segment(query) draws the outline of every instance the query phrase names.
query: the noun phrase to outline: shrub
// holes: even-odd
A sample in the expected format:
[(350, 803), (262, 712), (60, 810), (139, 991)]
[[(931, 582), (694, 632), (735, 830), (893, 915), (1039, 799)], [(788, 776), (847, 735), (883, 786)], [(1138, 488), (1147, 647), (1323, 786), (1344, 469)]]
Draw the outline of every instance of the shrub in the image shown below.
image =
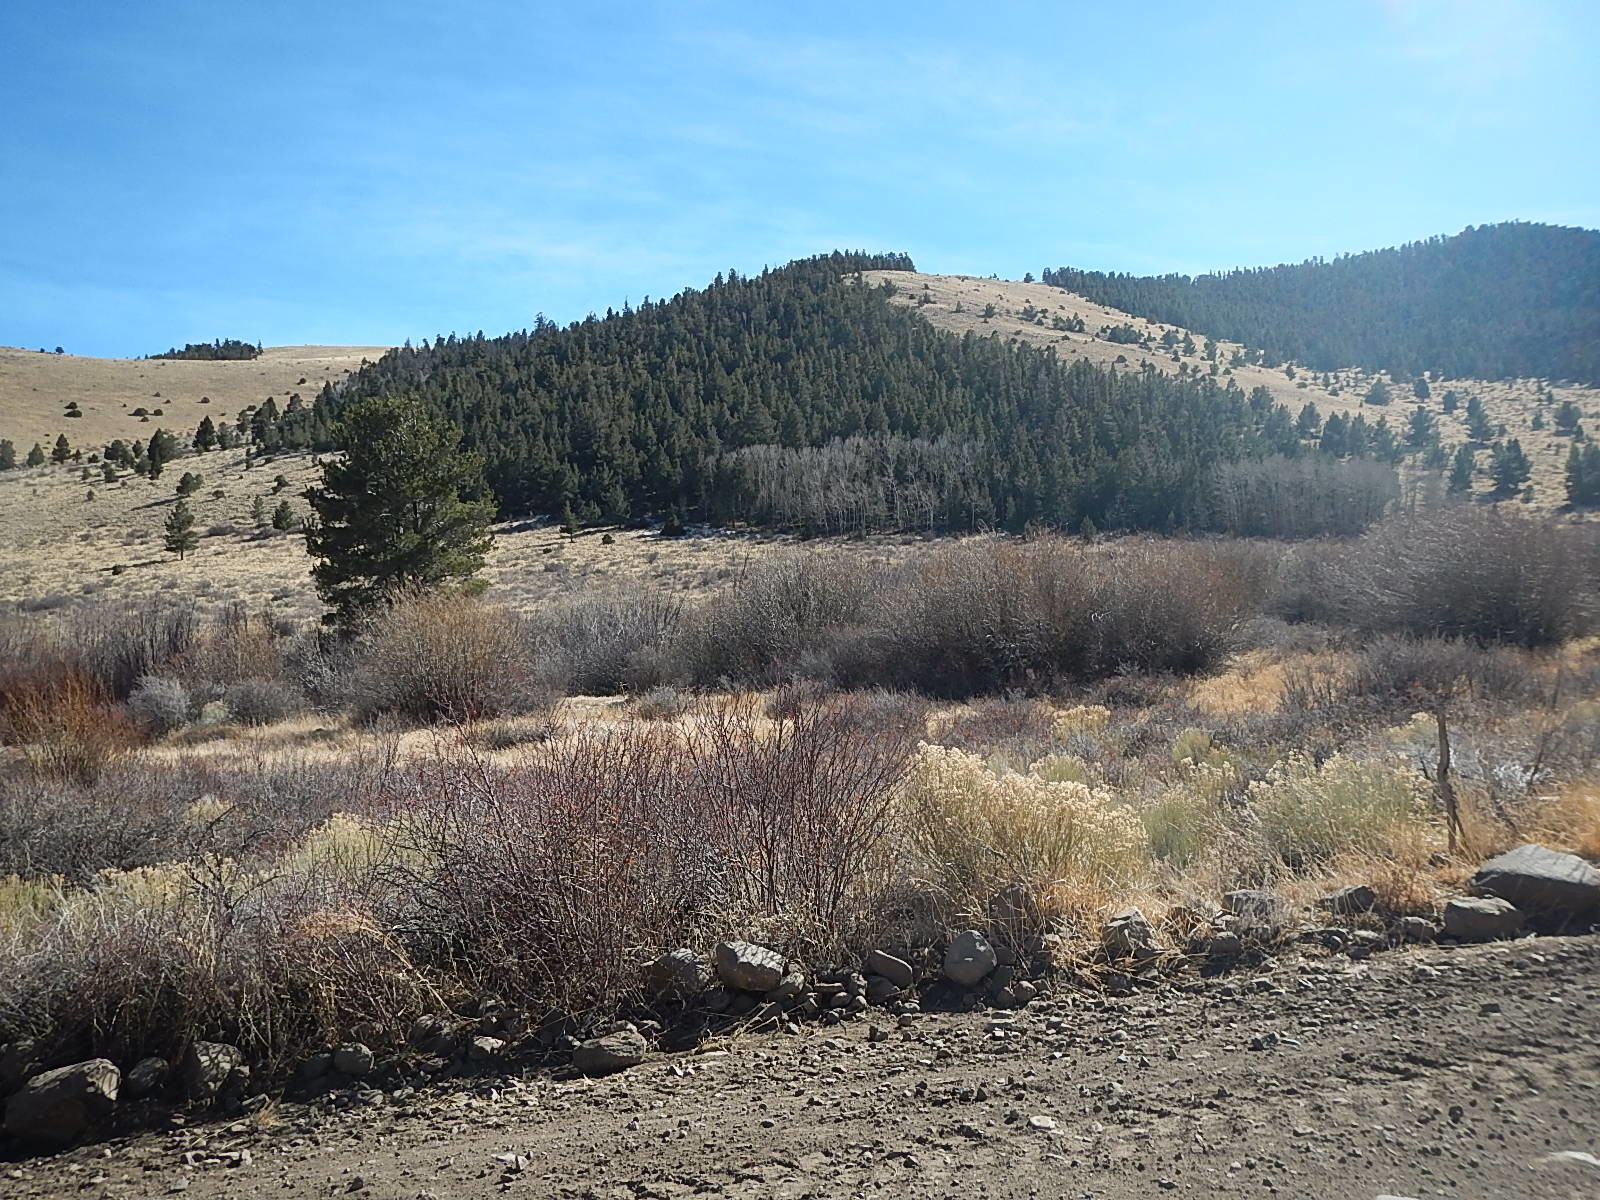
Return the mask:
[(650, 687), (659, 683), (659, 651), (676, 634), (681, 618), (681, 603), (657, 591), (641, 595), (615, 592), (572, 597), (535, 616), (531, 622), (531, 640), (541, 678), (568, 694), (604, 695)]
[(164, 605), (152, 602), (139, 607), (120, 609), (98, 606), (75, 613), (67, 626), (66, 640), (74, 661), (115, 699), (127, 698), (140, 678), (161, 672), (181, 657), (196, 640), (199, 626), (193, 607), (185, 605)]
[(1245, 797), (1270, 847), (1290, 866), (1297, 869), (1329, 863), (1340, 854), (1354, 850), (1378, 854), (1395, 845), (1404, 830), (1419, 831), (1427, 816), (1427, 788), (1421, 776), (1412, 770), (1369, 763), (1338, 754), (1319, 767), (1308, 757), (1295, 753), (1273, 768), (1266, 779), (1249, 784)]
[(138, 738), (132, 724), (115, 708), (100, 684), (77, 668), (61, 670), (48, 664), (34, 669), (17, 668), (0, 673), (0, 740), (18, 747), (34, 774), (47, 778), (92, 782), (102, 771), (128, 753)]
[(1025, 884), (1045, 915), (1080, 911), (1113, 885), (1127, 880), (1140, 866), (1148, 841), (1137, 817), (1105, 791), (1080, 782), (1054, 782), (1010, 770), (995, 772), (976, 756), (952, 748), (924, 745), (920, 750), (906, 787), (905, 804), (914, 842), (930, 880), (953, 915), (976, 913), (1001, 889), (1012, 883)]
[(548, 703), (548, 698), (535, 682), (526, 631), (514, 615), (461, 595), (437, 594), (414, 598), (394, 606), (377, 618), (358, 654), (354, 684), (355, 715), (364, 722), (385, 713), (420, 722), (447, 721), (462, 722), (532, 711)]
[(634, 706), (635, 714), (646, 720), (675, 720), (689, 712), (695, 702), (693, 696), (670, 686), (657, 686), (639, 697)]
[(299, 697), (291, 687), (277, 680), (246, 679), (233, 684), (225, 690), (222, 699), (232, 719), (246, 725), (264, 725), (283, 720), (299, 710)]
[(145, 675), (138, 680), (127, 701), (127, 708), (132, 718), (154, 735), (160, 736), (176, 730), (189, 723), (194, 708), (188, 691), (178, 680)]
[(1505, 509), (1464, 503), (1390, 519), (1362, 538), (1344, 564), (1335, 588), (1345, 622), (1358, 628), (1534, 647), (1556, 643), (1595, 629), (1596, 595), (1600, 593), (1600, 534), (1594, 526), (1566, 525)]

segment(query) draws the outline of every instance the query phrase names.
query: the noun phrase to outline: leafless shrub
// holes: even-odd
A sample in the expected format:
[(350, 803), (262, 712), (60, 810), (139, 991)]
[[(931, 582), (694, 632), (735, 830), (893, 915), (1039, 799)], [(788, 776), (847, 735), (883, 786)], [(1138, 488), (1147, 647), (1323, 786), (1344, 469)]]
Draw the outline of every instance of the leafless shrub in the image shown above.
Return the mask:
[(66, 640), (79, 667), (117, 699), (126, 698), (141, 677), (161, 672), (180, 658), (194, 642), (199, 625), (193, 608), (153, 603), (121, 610), (97, 605), (73, 614), (67, 629)]
[(413, 598), (385, 612), (365, 639), (358, 656), (355, 679), (355, 715), (366, 722), (384, 713), (419, 722), (476, 720), (537, 709), (547, 698), (535, 682), (526, 633), (515, 615), (462, 596), (435, 595)]
[(180, 729), (191, 720), (193, 707), (191, 696), (182, 683), (176, 680), (149, 675), (141, 677), (136, 683), (127, 700), (127, 708), (132, 718), (157, 737)]
[(293, 689), (281, 681), (265, 679), (242, 679), (228, 687), (223, 694), (223, 702), (232, 718), (245, 725), (264, 725), (284, 720), (300, 708), (300, 697)]
[(575, 596), (535, 616), (530, 622), (532, 646), (540, 675), (565, 693), (603, 695), (655, 686), (659, 681), (659, 651), (676, 633), (681, 619), (681, 602), (658, 591), (640, 595), (616, 592), (604, 594)]
[(39, 668), (10, 663), (0, 673), (0, 742), (17, 747), (34, 773), (45, 778), (92, 782), (104, 769), (131, 751), (138, 739), (137, 730), (111, 702), (101, 684), (76, 668), (59, 669), (52, 663)]

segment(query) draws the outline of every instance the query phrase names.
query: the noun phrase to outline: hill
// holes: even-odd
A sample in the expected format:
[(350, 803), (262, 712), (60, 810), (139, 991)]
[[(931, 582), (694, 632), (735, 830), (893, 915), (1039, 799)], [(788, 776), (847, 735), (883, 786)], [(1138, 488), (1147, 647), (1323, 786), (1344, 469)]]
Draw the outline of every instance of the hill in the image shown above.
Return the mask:
[[(379, 358), (388, 348), (375, 346), (286, 346), (269, 348), (250, 360), (120, 359), (51, 354), (11, 347), (0, 347), (0, 437), (14, 441), (21, 456), (35, 441), (48, 450), (59, 435), (65, 433), (72, 445), (98, 450), (112, 439), (146, 439), (158, 428), (190, 434), (207, 414), (217, 423), (236, 418), (240, 411), (273, 398), (281, 406), (296, 392), (309, 401), (326, 385), (345, 377), (365, 361)], [(68, 404), (76, 404), (80, 417), (67, 417)]]
[(1478, 227), (1397, 247), (1279, 266), (1202, 275), (1145, 277), (1062, 268), (1044, 271), (1043, 280), (1106, 306), (1257, 347), (1272, 361), (1293, 360), (1319, 372), (1354, 366), (1408, 377), (1426, 372), (1449, 378), (1540, 378), (1600, 386), (1600, 231), (1514, 222)]

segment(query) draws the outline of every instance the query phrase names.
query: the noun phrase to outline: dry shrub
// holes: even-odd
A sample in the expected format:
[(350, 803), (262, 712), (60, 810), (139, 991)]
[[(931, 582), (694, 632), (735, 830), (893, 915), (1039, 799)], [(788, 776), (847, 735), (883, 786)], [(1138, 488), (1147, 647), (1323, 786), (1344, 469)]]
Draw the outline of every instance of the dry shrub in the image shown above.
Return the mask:
[(356, 718), (367, 722), (384, 713), (423, 723), (439, 721), (465, 722), (530, 711), (548, 704), (548, 697), (535, 681), (526, 632), (515, 615), (460, 595), (436, 594), (411, 598), (384, 612), (366, 636), (358, 657), (354, 682)]
[(0, 683), (0, 740), (17, 747), (36, 775), (49, 779), (93, 782), (108, 766), (131, 752), (139, 737), (134, 725), (112, 704), (103, 686), (82, 671), (73, 669), (47, 673), (14, 667)]
[(179, 660), (195, 644), (199, 622), (192, 607), (149, 602), (141, 606), (117, 609), (100, 606), (75, 612), (70, 619), (65, 636), (75, 663), (114, 699), (126, 698), (141, 677), (159, 673)]
[(1271, 849), (1291, 868), (1301, 869), (1330, 863), (1340, 855), (1352, 852), (1377, 853), (1413, 835), (1429, 819), (1429, 790), (1418, 772), (1338, 755), (1319, 766), (1307, 756), (1296, 752), (1275, 766), (1265, 779), (1250, 783), (1245, 800)]
[(943, 901), (949, 919), (984, 912), (992, 898), (1009, 884), (1024, 884), (1043, 918), (1087, 912), (1141, 871), (1148, 843), (1139, 819), (1108, 792), (1077, 781), (1049, 781), (1032, 772), (995, 771), (976, 756), (948, 747), (924, 745), (920, 750), (905, 791), (904, 804), (914, 846), (927, 882)]
[(695, 705), (695, 695), (670, 686), (662, 685), (650, 689), (634, 702), (633, 709), (635, 715), (645, 720), (673, 721), (689, 713)]
[(174, 674), (192, 688), (208, 685), (228, 686), (249, 681), (276, 681), (284, 674), (284, 660), (280, 648), (282, 638), (279, 626), (268, 613), (251, 613), (243, 603), (235, 603), (223, 609), (208, 628), (196, 636), (173, 667)]
[(1507, 506), (1459, 504), (1392, 518), (1361, 538), (1335, 573), (1333, 590), (1344, 623), (1364, 630), (1403, 632), (1422, 637), (1462, 638), (1530, 647), (1554, 644), (1593, 631), (1597, 616), (1596, 597), (1600, 592), (1600, 527), (1559, 523), (1544, 517), (1516, 513)]
[(531, 638), (542, 677), (566, 694), (605, 695), (647, 688), (660, 682), (662, 650), (677, 633), (683, 613), (680, 600), (655, 591), (640, 595), (620, 592), (573, 596), (536, 615), (530, 622)]
[(812, 949), (842, 937), (887, 877), (893, 789), (905, 768), (915, 731), (909, 712), (846, 700), (813, 707), (786, 721), (767, 722), (752, 697), (707, 712), (693, 723), (584, 727), (532, 748), (510, 769), (440, 757), (394, 793), (394, 852), (412, 862), (396, 889), (397, 919), (418, 931), (430, 960), (493, 994), (523, 996), (575, 1011), (613, 1006), (637, 987), (641, 965), (655, 952), (681, 944), (699, 944), (719, 932), (757, 927), (792, 950)]
[(1600, 782), (1587, 778), (1567, 784), (1545, 801), (1538, 815), (1538, 830), (1553, 842), (1593, 862), (1600, 862)]

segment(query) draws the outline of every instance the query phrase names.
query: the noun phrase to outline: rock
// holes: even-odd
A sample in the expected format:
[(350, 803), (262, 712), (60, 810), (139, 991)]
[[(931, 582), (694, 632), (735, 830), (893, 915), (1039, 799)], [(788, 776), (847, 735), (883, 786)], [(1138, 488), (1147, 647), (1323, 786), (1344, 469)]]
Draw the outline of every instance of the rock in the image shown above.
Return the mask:
[(1225, 959), (1234, 958), (1242, 954), (1244, 949), (1242, 940), (1238, 934), (1230, 930), (1222, 930), (1213, 934), (1206, 945), (1210, 957)]
[(1115, 913), (1101, 929), (1101, 942), (1108, 956), (1113, 959), (1133, 959), (1140, 962), (1148, 961), (1160, 953), (1154, 932), (1141, 910), (1136, 907), (1128, 907)]
[(502, 1055), (507, 1045), (506, 1040), (486, 1035), (472, 1037), (467, 1046), (467, 1056), (470, 1061), (483, 1062), (495, 1059)]
[(85, 1131), (93, 1121), (109, 1112), (118, 1096), (122, 1073), (107, 1059), (94, 1059), (34, 1075), (7, 1102), (4, 1117), (4, 1131), (18, 1140), (57, 1146), (71, 1142)]
[(347, 1042), (336, 1047), (333, 1052), (333, 1065), (336, 1071), (353, 1078), (360, 1078), (370, 1073), (373, 1068), (375, 1060), (373, 1051), (361, 1042)]
[(956, 935), (949, 944), (944, 957), (943, 972), (946, 977), (962, 987), (974, 988), (995, 969), (998, 961), (994, 948), (980, 932), (969, 929)]
[(299, 1072), (301, 1079), (310, 1082), (324, 1077), (333, 1069), (334, 1055), (331, 1051), (321, 1051), (310, 1056), (302, 1063)]
[(1485, 862), (1473, 876), (1470, 887), (1473, 894), (1508, 901), (1523, 911), (1549, 915), (1581, 917), (1600, 916), (1600, 871), (1580, 857), (1533, 844), (1525, 844)]
[(1440, 932), (1438, 924), (1425, 918), (1414, 916), (1408, 916), (1401, 919), (1396, 930), (1401, 942), (1430, 943), (1436, 941)]
[(42, 1065), (39, 1059), (37, 1041), (31, 1038), (23, 1038), (0, 1047), (0, 1095), (11, 1093), (37, 1073)]
[(807, 978), (804, 972), (794, 963), (788, 963), (785, 973), (776, 986), (764, 994), (767, 1001), (780, 1002), (794, 998), (806, 990)]
[(1320, 898), (1316, 903), (1319, 908), (1338, 915), (1354, 915), (1372, 911), (1377, 905), (1377, 895), (1369, 885), (1358, 884), (1341, 888)]
[(1014, 1009), (1026, 1007), (1038, 994), (1038, 987), (1029, 980), (1021, 979), (1000, 990), (995, 997), (995, 1001), (1000, 1007)]
[(866, 971), (889, 980), (899, 989), (911, 988), (915, 980), (914, 971), (910, 964), (902, 959), (881, 950), (872, 950), (867, 954), (864, 965)]
[(741, 941), (726, 941), (715, 946), (714, 957), (717, 974), (725, 985), (739, 990), (764, 994), (778, 986), (785, 974), (785, 959), (771, 948)]
[(152, 1056), (140, 1060), (124, 1075), (120, 1091), (121, 1097), (129, 1099), (138, 1099), (155, 1092), (165, 1080), (170, 1070), (170, 1064), (163, 1058)]
[(895, 982), (883, 976), (875, 974), (868, 976), (866, 998), (870, 1004), (883, 1004), (898, 995), (901, 989)]
[(1223, 898), (1224, 908), (1235, 917), (1234, 930), (1243, 936), (1263, 940), (1273, 940), (1282, 934), (1289, 915), (1289, 906), (1281, 896), (1268, 890), (1245, 889), (1226, 893)]
[(682, 997), (700, 993), (713, 983), (711, 962), (691, 949), (679, 948), (660, 955), (646, 969), (644, 983), (647, 990), (655, 996)]
[(1044, 1132), (1054, 1131), (1057, 1127), (1056, 1119), (1042, 1114), (1037, 1114), (1028, 1117), (1028, 1124), (1033, 1130)]
[(423, 1048), (445, 1031), (446, 1023), (439, 1015), (428, 1014), (415, 1019), (408, 1032), (408, 1042), (419, 1048)]
[(213, 1101), (233, 1081), (236, 1074), (244, 1068), (243, 1053), (238, 1047), (223, 1043), (196, 1041), (190, 1045), (183, 1064), (184, 1092), (190, 1101)]
[(1523, 913), (1509, 902), (1497, 897), (1459, 897), (1449, 900), (1445, 906), (1443, 928), (1445, 935), (1461, 941), (1483, 941), (1514, 936), (1522, 929), (1524, 921)]
[(649, 1048), (643, 1035), (632, 1029), (624, 1029), (603, 1036), (591, 1038), (580, 1043), (573, 1053), (572, 1066), (584, 1075), (604, 1075), (636, 1066), (643, 1062)]
[(1013, 882), (1000, 890), (989, 900), (988, 909), (990, 918), (998, 923), (1014, 926), (1032, 923), (1037, 913), (1037, 906), (1029, 886), (1020, 882)]
[(724, 987), (718, 986), (710, 989), (704, 994), (703, 1003), (707, 1011), (716, 1014), (724, 1013), (731, 1007), (735, 998), (735, 993)]

